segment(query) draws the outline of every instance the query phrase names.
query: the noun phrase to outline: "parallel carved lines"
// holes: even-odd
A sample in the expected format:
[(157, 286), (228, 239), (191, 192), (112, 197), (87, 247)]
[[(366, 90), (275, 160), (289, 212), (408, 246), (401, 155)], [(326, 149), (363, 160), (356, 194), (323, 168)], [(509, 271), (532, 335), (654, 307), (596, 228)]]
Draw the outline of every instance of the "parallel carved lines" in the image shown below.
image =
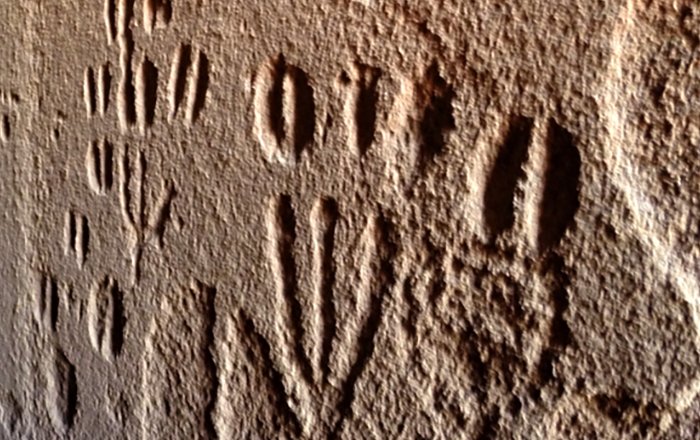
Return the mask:
[(96, 72), (92, 67), (88, 67), (85, 71), (84, 76), (84, 83), (83, 88), (86, 111), (88, 117), (93, 117), (97, 112), (101, 116), (105, 116), (109, 103), (109, 96), (112, 77), (111, 79), (110, 67), (107, 62), (97, 68)]
[(207, 91), (209, 84), (209, 68), (207, 56), (200, 50), (194, 50), (190, 44), (181, 44), (173, 55), (171, 70), (168, 87), (169, 113), (170, 121), (176, 117), (184, 102), (185, 106), (184, 112), (186, 121), (191, 124), (198, 119), (205, 105)]

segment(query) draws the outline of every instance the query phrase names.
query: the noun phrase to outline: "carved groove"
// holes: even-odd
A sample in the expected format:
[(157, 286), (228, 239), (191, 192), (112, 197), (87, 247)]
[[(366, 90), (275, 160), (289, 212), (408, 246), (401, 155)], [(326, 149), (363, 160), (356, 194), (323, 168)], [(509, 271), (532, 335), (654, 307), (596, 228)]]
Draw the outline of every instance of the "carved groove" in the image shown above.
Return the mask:
[(123, 304), (123, 294), (119, 289), (116, 282), (110, 278), (106, 278), (92, 289), (88, 302), (88, 332), (93, 348), (107, 360), (111, 362), (120, 354), (123, 343), (125, 320)]
[(39, 281), (34, 298), (34, 308), (35, 320), (42, 330), (55, 332), (58, 320), (59, 298), (58, 286), (56, 280), (49, 274), (41, 273), (39, 279)]
[(181, 44), (174, 55), (171, 70), (169, 85), (169, 95), (170, 111), (169, 116), (171, 119), (175, 117), (184, 97), (187, 81), (187, 72), (190, 66), (192, 49), (190, 45), (185, 44)]
[(122, 130), (125, 130), (136, 122), (136, 108), (135, 89), (133, 83), (133, 73), (131, 65), (134, 48), (134, 43), (132, 34), (130, 28), (130, 23), (133, 16), (133, 6), (134, 0), (119, 0), (117, 27), (117, 36), (120, 52), (121, 78), (119, 88), (119, 98), (117, 102), (119, 119)]
[(10, 118), (8, 114), (3, 114), (0, 120), (0, 139), (4, 142), (9, 142), (11, 134), (11, 127)]
[(157, 101), (158, 70), (152, 62), (145, 56), (138, 70), (137, 79), (138, 101), (138, 118), (140, 127), (142, 133), (153, 124)]
[(115, 39), (117, 34), (116, 11), (116, 7), (115, 0), (104, 0), (104, 9), (103, 13), (108, 44), (112, 44)]
[(84, 99), (86, 108), (87, 116), (90, 117), (94, 115), (96, 108), (96, 87), (94, 71), (90, 66), (85, 70), (84, 77)]
[(528, 156), (527, 152), (530, 141), (534, 121), (530, 118), (516, 117), (511, 122), (504, 142), (501, 147), (492, 170), (488, 179), (484, 196), (484, 220), (493, 238), (501, 234), (512, 227), (515, 221), (514, 204), (516, 188), (518, 183), (524, 176), (523, 166)]
[(97, 105), (101, 116), (105, 116), (109, 103), (109, 97), (112, 78), (109, 69), (109, 64), (104, 64), (98, 68), (97, 89)]
[(73, 211), (68, 211), (66, 215), (65, 240), (65, 254), (74, 254), (78, 266), (82, 268), (87, 254), (89, 250), (89, 246), (90, 232), (87, 217), (76, 213)]
[(550, 120), (546, 142), (546, 148), (547, 166), (544, 177), (545, 185), (540, 208), (538, 239), (538, 247), (541, 253), (558, 244), (571, 224), (579, 205), (579, 193), (578, 186), (581, 162), (580, 154), (573, 142), (573, 136), (565, 129), (557, 124), (554, 120)]
[(349, 101), (346, 110), (346, 117), (349, 123), (350, 134), (350, 142), (355, 148), (357, 153), (362, 156), (367, 152), (374, 140), (375, 130), (376, 126), (378, 94), (377, 87), (381, 74), (380, 70), (366, 66), (357, 64), (351, 70), (350, 76), (348, 79), (352, 84)]
[(253, 353), (255, 364), (259, 365), (263, 371), (267, 372), (266, 378), (269, 391), (271, 395), (275, 396), (275, 406), (278, 413), (284, 420), (286, 425), (295, 436), (299, 437), (302, 431), (300, 422), (296, 414), (290, 407), (288, 401), (289, 397), (285, 389), (283, 376), (274, 365), (271, 354), (272, 349), (267, 341), (256, 329), (253, 321), (241, 310), (239, 319), (241, 327), (241, 333), (244, 337), (248, 350)]
[(396, 250), (391, 240), (391, 227), (382, 216), (372, 216), (360, 236), (359, 245), (353, 246), (360, 255), (353, 255), (348, 258), (359, 258), (358, 267), (353, 271), (355, 289), (345, 301), (350, 301), (350, 306), (344, 311), (337, 309), (333, 290), (336, 276), (335, 257), (335, 231), (340, 218), (337, 203), (331, 198), (320, 198), (313, 207), (310, 215), (311, 231), (311, 263), (313, 290), (310, 298), (301, 298), (298, 290), (297, 264), (295, 260), (296, 218), (290, 195), (283, 195), (274, 199), (270, 207), (269, 227), (271, 239), (271, 268), (277, 284), (278, 297), (285, 308), (279, 307), (280, 326), (285, 329), (277, 336), (281, 344), (283, 375), (292, 374), (288, 379), (296, 384), (299, 371), (304, 381), (298, 384), (307, 392), (294, 391), (293, 399), (303, 399), (297, 405), (305, 411), (311, 410), (315, 422), (305, 426), (304, 430), (313, 425), (315, 429), (326, 429), (331, 438), (337, 436), (350, 413), (355, 396), (355, 387), (373, 353), (374, 340), (382, 320), (384, 299), (389, 293), (394, 281), (392, 262)]
[(336, 333), (336, 314), (333, 296), (333, 290), (335, 279), (335, 264), (333, 260), (335, 241), (335, 231), (339, 216), (337, 204), (333, 199), (324, 199), (318, 201), (312, 213), (312, 227), (314, 231), (313, 254), (313, 262), (318, 310), (321, 319), (318, 324), (321, 328), (318, 332), (321, 341), (321, 350), (317, 365), (323, 376), (323, 380), (327, 380), (330, 370), (329, 364), (333, 341)]
[(176, 194), (175, 188), (172, 182), (166, 179), (161, 179), (160, 197), (148, 204), (145, 197), (146, 191), (146, 161), (142, 152), (137, 150), (134, 165), (135, 170), (133, 174), (129, 158), (129, 147), (125, 145), (119, 163), (119, 193), (120, 207), (123, 221), (131, 233), (132, 242), (131, 249), (132, 270), (134, 283), (138, 283), (140, 276), (140, 261), (144, 247), (148, 241), (155, 239), (158, 249), (162, 248), (164, 234), (167, 222), (170, 217), (171, 204)]
[(296, 219), (290, 196), (283, 195), (272, 202), (271, 217), (269, 221), (271, 241), (273, 248), (271, 261), (276, 281), (279, 296), (284, 302), (286, 309), (286, 325), (290, 330), (294, 352), (296, 356), (296, 360), (304, 378), (308, 382), (312, 381), (312, 372), (311, 365), (303, 347), (304, 331), (302, 324), (302, 307), (298, 296), (298, 292), (296, 267), (293, 254), (296, 237)]
[(94, 141), (90, 143), (86, 157), (86, 165), (88, 177), (88, 181), (91, 189), (98, 194), (103, 195), (112, 188), (113, 176), (113, 149), (111, 144), (104, 139), (101, 141)]

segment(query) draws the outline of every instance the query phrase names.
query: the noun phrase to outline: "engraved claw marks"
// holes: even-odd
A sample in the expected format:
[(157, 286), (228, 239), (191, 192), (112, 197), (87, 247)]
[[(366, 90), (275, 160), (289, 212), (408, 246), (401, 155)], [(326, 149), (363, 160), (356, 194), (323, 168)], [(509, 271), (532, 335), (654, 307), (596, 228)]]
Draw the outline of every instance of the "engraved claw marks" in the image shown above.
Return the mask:
[(64, 235), (64, 245), (65, 254), (74, 256), (79, 267), (82, 268), (89, 249), (89, 242), (90, 234), (87, 216), (76, 213), (75, 211), (70, 210), (66, 213)]
[(111, 76), (108, 62), (98, 67), (96, 74), (92, 67), (89, 67), (85, 70), (83, 91), (87, 117), (93, 117), (97, 111), (100, 116), (104, 117), (106, 113), (109, 103), (109, 96), (111, 84)]
[(254, 132), (268, 161), (293, 164), (300, 160), (302, 154), (313, 142), (315, 126), (315, 109), (313, 92), (307, 74), (298, 67), (286, 63), (285, 57), (281, 55), (262, 66), (257, 73), (254, 82)]
[[(484, 195), (484, 222), (493, 239), (512, 229), (515, 223), (516, 207), (517, 201), (523, 201), (525, 211), (531, 207), (536, 207), (536, 211), (531, 216), (536, 223), (535, 230), (531, 233), (530, 242), (534, 243), (540, 253), (544, 252), (558, 244), (571, 224), (579, 205), (578, 188), (581, 160), (578, 150), (574, 144), (572, 135), (553, 120), (548, 121), (546, 129), (534, 133), (535, 121), (529, 118), (517, 117), (510, 121), (508, 132), (496, 159), (489, 177)], [(529, 161), (531, 170), (543, 177), (539, 179), (533, 179), (536, 184), (530, 185), (531, 190), (537, 187), (538, 194), (523, 194), (519, 189), (526, 176), (525, 167)], [(534, 139), (540, 141), (531, 146)], [(529, 153), (528, 149), (535, 150)]]
[(55, 332), (58, 319), (59, 301), (59, 292), (57, 282), (50, 274), (40, 273), (38, 279), (38, 284), (35, 289), (34, 300), (34, 317), (40, 329), (53, 333)]
[(77, 399), (78, 395), (76, 373), (75, 368), (62, 351), (57, 347), (53, 349), (53, 355), (48, 357), (44, 366), (46, 384), (45, 395), (45, 402), (51, 422), (59, 435), (66, 435), (73, 425), (77, 411)]
[(143, 23), (147, 33), (151, 34), (156, 27), (166, 27), (170, 22), (172, 15), (172, 6), (170, 0), (144, 0), (143, 9)]
[(125, 145), (119, 163), (119, 188), (120, 206), (123, 220), (131, 234), (132, 240), (132, 263), (134, 283), (138, 283), (140, 276), (140, 261), (144, 246), (153, 238), (160, 249), (162, 246), (166, 223), (170, 216), (170, 207), (175, 194), (174, 185), (169, 180), (161, 179), (161, 189), (157, 199), (149, 203), (146, 199), (146, 161), (141, 151), (137, 150), (134, 163), (130, 164), (128, 146)]
[[(390, 260), (394, 250), (389, 240), (390, 226), (381, 216), (370, 218), (349, 256), (359, 262), (359, 268), (351, 277), (357, 289), (350, 294), (338, 292), (336, 286), (336, 230), (341, 217), (336, 201), (326, 198), (318, 200), (312, 208), (310, 215), (311, 237), (311, 289), (302, 292), (295, 257), (297, 223), (291, 197), (284, 195), (272, 199), (268, 207), (268, 225), (270, 265), (276, 286), (280, 324), (278, 338), (281, 355), (281, 373), (289, 387), (295, 377), (301, 377), (301, 383), (294, 382), (294, 387), (301, 387), (292, 400), (299, 399), (298, 407), (292, 408), (300, 419), (306, 419), (308, 424), (303, 429), (327, 429), (329, 433), (335, 433), (341, 428), (354, 399), (355, 385), (373, 352), (374, 338), (381, 322), (383, 302), (394, 280)], [(303, 417), (300, 411), (306, 412), (311, 407), (313, 420)]]
[(181, 44), (173, 56), (168, 87), (169, 117), (171, 121), (176, 117), (187, 92), (185, 115), (186, 121), (190, 124), (196, 122), (205, 104), (209, 80), (209, 70), (207, 56), (200, 50), (194, 51), (190, 44)]
[(107, 360), (111, 362), (120, 354), (123, 343), (125, 319), (123, 305), (123, 294), (119, 289), (117, 284), (112, 278), (106, 278), (94, 287), (90, 293), (87, 312), (89, 337), (93, 348)]
[(91, 141), (88, 147), (85, 160), (89, 186), (97, 195), (103, 195), (112, 188), (113, 176), (113, 147), (105, 138), (100, 141)]
[(376, 128), (378, 94), (377, 89), (378, 81), (381, 75), (381, 70), (360, 64), (354, 64), (348, 74), (344, 73), (342, 79), (349, 86), (348, 97), (344, 110), (345, 118), (348, 123), (348, 140), (357, 155), (363, 156), (367, 151), (373, 142)]

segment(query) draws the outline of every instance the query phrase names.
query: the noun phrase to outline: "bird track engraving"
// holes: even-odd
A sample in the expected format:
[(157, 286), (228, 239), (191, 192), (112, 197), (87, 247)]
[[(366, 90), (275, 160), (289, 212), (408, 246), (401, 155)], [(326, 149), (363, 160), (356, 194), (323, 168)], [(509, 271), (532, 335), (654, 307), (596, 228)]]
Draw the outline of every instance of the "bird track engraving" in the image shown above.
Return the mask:
[(268, 161), (286, 164), (293, 164), (300, 160), (302, 154), (313, 142), (315, 126), (315, 111), (313, 91), (306, 73), (298, 67), (288, 64), (282, 54), (275, 59), (271, 60), (260, 68), (254, 79), (254, 130), (265, 157)]
[(126, 144), (119, 160), (119, 187), (120, 207), (123, 221), (130, 233), (132, 243), (131, 247), (132, 273), (133, 283), (137, 284), (140, 278), (140, 261), (145, 245), (152, 240), (156, 241), (158, 249), (162, 248), (166, 224), (169, 219), (171, 204), (176, 193), (173, 183), (165, 179), (161, 179), (161, 188), (160, 193), (156, 200), (148, 201), (146, 197), (145, 187), (148, 183), (146, 176), (146, 161), (141, 151), (137, 149), (133, 161), (129, 160), (129, 148)]
[(87, 309), (88, 331), (90, 341), (94, 349), (104, 357), (107, 361), (111, 362), (120, 354), (123, 343), (125, 321), (123, 303), (123, 295), (114, 279), (107, 277), (92, 288), (89, 296)]
[[(338, 433), (351, 409), (357, 382), (373, 352), (374, 342), (382, 317), (383, 302), (393, 284), (392, 255), (394, 251), (390, 238), (391, 227), (380, 215), (369, 219), (349, 257), (358, 261), (358, 268), (352, 276), (357, 289), (351, 293), (338, 292), (336, 288), (337, 267), (336, 232), (341, 217), (337, 203), (328, 197), (318, 200), (310, 213), (312, 285), (309, 291), (301, 291), (295, 258), (297, 220), (291, 197), (284, 195), (272, 199), (268, 207), (268, 224), (270, 267), (274, 279), (277, 300), (279, 304), (277, 344), (281, 359), (275, 365), (289, 390), (291, 400), (298, 403), (292, 409), (300, 420), (305, 420), (304, 433), (326, 431), (330, 436)], [(342, 299), (350, 305), (342, 309), (337, 303)], [(309, 418), (302, 416), (310, 407), (312, 414)]]

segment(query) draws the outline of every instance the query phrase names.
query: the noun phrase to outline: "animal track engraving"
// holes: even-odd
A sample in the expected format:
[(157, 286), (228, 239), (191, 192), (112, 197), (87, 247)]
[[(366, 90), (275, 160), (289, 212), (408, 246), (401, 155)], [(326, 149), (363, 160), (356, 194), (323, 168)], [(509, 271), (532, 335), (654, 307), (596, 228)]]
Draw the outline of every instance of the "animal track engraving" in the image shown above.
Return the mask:
[(187, 92), (185, 115), (187, 122), (191, 124), (195, 122), (204, 108), (209, 81), (208, 60), (205, 54), (200, 49), (194, 53), (191, 45), (181, 44), (173, 56), (168, 87), (168, 93), (170, 108), (169, 117), (172, 121), (177, 115)]
[(38, 284), (35, 290), (34, 301), (34, 316), (37, 323), (43, 331), (55, 332), (58, 319), (59, 301), (59, 292), (56, 280), (51, 275), (44, 273), (40, 273), (38, 279)]
[(44, 367), (46, 383), (45, 398), (45, 402), (49, 416), (54, 427), (60, 435), (64, 435), (70, 430), (73, 425), (77, 410), (77, 402), (78, 394), (75, 368), (60, 348), (56, 347), (53, 351), (53, 356), (51, 356)]
[(172, 6), (170, 0), (144, 0), (143, 7), (143, 23), (147, 33), (151, 34), (156, 27), (164, 27), (168, 25), (172, 16)]
[[(549, 120), (544, 135), (544, 154), (535, 154), (534, 157), (545, 157), (545, 163), (539, 166), (543, 175), (543, 188), (538, 207), (536, 240), (538, 249), (541, 253), (557, 245), (572, 222), (579, 205), (578, 196), (578, 184), (581, 162), (580, 155), (573, 141), (572, 135), (553, 120)], [(484, 210), (483, 215), (485, 223), (494, 238), (511, 229), (515, 221), (515, 203), (518, 184), (525, 176), (524, 167), (530, 156), (527, 152), (533, 137), (534, 119), (521, 117), (512, 118), (506, 139), (499, 152), (487, 183), (484, 198)]]
[(161, 179), (161, 188), (159, 197), (150, 203), (146, 200), (145, 185), (147, 184), (146, 177), (146, 162), (142, 152), (137, 149), (135, 160), (130, 165), (128, 144), (124, 146), (119, 163), (119, 188), (120, 204), (123, 221), (131, 233), (132, 246), (132, 267), (134, 284), (138, 283), (140, 276), (140, 260), (144, 247), (150, 240), (155, 239), (158, 249), (162, 247), (166, 223), (169, 218), (171, 204), (175, 194), (174, 185), (169, 180)]
[(88, 331), (92, 347), (107, 360), (111, 362), (120, 354), (123, 343), (125, 321), (123, 305), (123, 294), (119, 289), (116, 282), (110, 278), (106, 278), (95, 286), (90, 293), (88, 304)]
[(97, 194), (103, 195), (112, 188), (113, 176), (113, 147), (106, 139), (99, 141), (92, 141), (88, 147), (86, 158), (86, 166), (89, 185), (92, 190)]
[[(301, 291), (294, 250), (296, 246), (296, 216), (290, 196), (283, 195), (273, 199), (268, 208), (268, 222), (271, 270), (275, 282), (279, 307), (280, 332), (277, 336), (282, 359), (277, 367), (287, 386), (302, 387), (292, 393), (291, 400), (299, 404), (293, 408), (299, 420), (306, 420), (304, 431), (338, 433), (351, 409), (357, 382), (373, 352), (374, 338), (380, 325), (384, 299), (388, 294), (394, 281), (391, 259), (395, 251), (390, 240), (391, 226), (380, 216), (370, 218), (349, 256), (338, 256), (335, 240), (340, 213), (335, 200), (325, 198), (317, 201), (310, 214), (311, 238), (311, 275), (312, 285), (309, 291)], [(351, 261), (358, 261), (358, 269), (350, 269), (353, 283), (358, 288), (350, 294), (337, 292), (337, 269), (335, 263), (344, 257)], [(310, 418), (301, 415), (309, 409), (313, 412)], [(349, 307), (339, 307), (338, 301)], [(296, 377), (304, 380), (297, 384)]]
[(376, 128), (378, 94), (377, 87), (381, 72), (377, 69), (362, 65), (356, 64), (350, 70), (349, 74), (343, 74), (344, 81), (350, 85), (349, 98), (346, 102), (345, 111), (345, 116), (349, 126), (349, 143), (355, 147), (355, 152), (361, 156), (365, 154), (373, 142)]
[(89, 242), (90, 234), (87, 217), (76, 213), (73, 211), (68, 211), (66, 215), (64, 236), (65, 234), (65, 251), (66, 255), (73, 254), (79, 267), (83, 267), (89, 248)]
[(267, 160), (283, 163), (294, 163), (300, 159), (302, 152), (312, 144), (315, 130), (315, 109), (313, 92), (306, 73), (297, 67), (287, 64), (284, 57), (281, 55), (259, 69), (254, 82), (254, 131)]

